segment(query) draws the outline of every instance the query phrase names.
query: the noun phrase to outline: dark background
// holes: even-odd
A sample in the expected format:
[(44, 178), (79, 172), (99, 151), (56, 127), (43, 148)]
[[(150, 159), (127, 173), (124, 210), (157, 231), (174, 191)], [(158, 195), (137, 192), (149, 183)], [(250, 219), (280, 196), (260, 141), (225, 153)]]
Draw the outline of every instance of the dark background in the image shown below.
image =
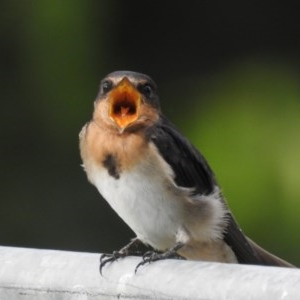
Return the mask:
[(300, 247), (300, 104), (299, 71), (300, 61), (299, 14), (295, 7), (287, 2), (251, 1), (104, 1), (55, 0), (51, 1), (34, 1), (4, 0), (0, 6), (0, 80), (1, 101), (0, 116), (0, 151), (1, 157), (0, 180), (0, 245), (98, 252), (109, 252), (122, 246), (134, 235), (98, 194), (95, 188), (88, 183), (82, 169), (78, 149), (78, 134), (83, 124), (90, 119), (100, 79), (110, 72), (119, 69), (128, 69), (146, 73), (153, 77), (159, 86), (163, 111), (203, 153), (214, 170), (231, 208), (244, 231), (260, 245), (295, 264), (300, 265), (299, 251)]

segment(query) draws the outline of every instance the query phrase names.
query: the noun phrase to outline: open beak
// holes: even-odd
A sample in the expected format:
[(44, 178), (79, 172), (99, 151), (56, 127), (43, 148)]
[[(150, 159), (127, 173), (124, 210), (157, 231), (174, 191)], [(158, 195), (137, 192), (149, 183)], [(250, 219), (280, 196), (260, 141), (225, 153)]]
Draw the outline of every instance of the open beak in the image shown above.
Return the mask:
[(138, 119), (141, 99), (141, 95), (133, 84), (129, 81), (127, 77), (124, 77), (119, 83), (111, 92), (109, 96), (109, 117), (117, 124), (119, 128), (123, 130), (129, 125)]

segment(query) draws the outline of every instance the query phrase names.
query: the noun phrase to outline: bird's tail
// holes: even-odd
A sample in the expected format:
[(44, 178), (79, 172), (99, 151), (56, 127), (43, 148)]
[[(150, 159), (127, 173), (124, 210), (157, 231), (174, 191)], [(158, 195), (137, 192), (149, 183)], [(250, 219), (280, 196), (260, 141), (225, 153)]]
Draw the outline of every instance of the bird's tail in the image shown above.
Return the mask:
[(262, 248), (250, 239), (247, 236), (247, 239), (249, 243), (257, 255), (261, 260), (261, 262), (265, 264), (265, 265), (274, 266), (288, 267), (295, 268), (295, 266), (276, 256), (270, 253)]

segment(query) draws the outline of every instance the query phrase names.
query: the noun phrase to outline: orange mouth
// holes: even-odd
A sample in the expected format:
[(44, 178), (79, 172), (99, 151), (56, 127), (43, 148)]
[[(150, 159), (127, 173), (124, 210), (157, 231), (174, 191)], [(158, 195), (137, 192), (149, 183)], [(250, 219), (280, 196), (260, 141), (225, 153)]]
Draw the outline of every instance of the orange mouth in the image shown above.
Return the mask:
[(139, 114), (139, 110), (141, 99), (140, 94), (132, 83), (125, 76), (120, 82), (111, 92), (109, 98), (109, 116), (121, 129), (125, 129), (129, 125), (138, 119)]

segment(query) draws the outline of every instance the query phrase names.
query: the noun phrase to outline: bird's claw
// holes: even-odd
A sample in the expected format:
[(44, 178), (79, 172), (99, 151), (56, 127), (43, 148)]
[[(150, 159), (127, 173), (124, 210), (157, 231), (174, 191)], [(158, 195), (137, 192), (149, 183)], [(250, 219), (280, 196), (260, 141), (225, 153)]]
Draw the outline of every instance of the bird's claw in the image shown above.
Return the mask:
[(119, 258), (123, 258), (130, 255), (142, 255), (143, 252), (142, 252), (138, 249), (143, 246), (145, 247), (145, 246), (138, 238), (134, 238), (131, 242), (118, 251), (113, 251), (112, 254), (102, 254), (100, 258), (100, 265), (99, 269), (102, 276), (102, 270), (104, 266), (108, 263), (113, 262), (119, 259)]
[(144, 265), (161, 259), (159, 258), (161, 254), (157, 252), (153, 251), (150, 250), (150, 251), (145, 252), (142, 257), (142, 261), (139, 263), (138, 264), (135, 269), (135, 272), (136, 274), (139, 267)]
[[(154, 250), (150, 250), (145, 252), (142, 256), (142, 261), (137, 265), (135, 269), (135, 273), (137, 273), (138, 268), (146, 264), (150, 264), (152, 262), (160, 260), (173, 258), (180, 259), (185, 259), (176, 253), (184, 245), (181, 243), (177, 243), (174, 247), (164, 252), (158, 252)], [(133, 241), (118, 251), (115, 251), (111, 254), (102, 254), (100, 258), (100, 265), (99, 269), (102, 276), (102, 270), (104, 266), (108, 263), (113, 262), (119, 259), (119, 258), (123, 258), (130, 255), (139, 255), (142, 253), (136, 249), (132, 250), (133, 246), (134, 248), (141, 243), (139, 239), (134, 239)]]
[(102, 270), (103, 268), (107, 263), (116, 261), (118, 259), (126, 256), (126, 253), (119, 251), (115, 251), (111, 254), (102, 254), (100, 257), (100, 264), (99, 269), (101, 276), (102, 274)]
[(154, 251), (149, 251), (145, 252), (142, 258), (142, 261), (137, 265), (135, 269), (135, 273), (137, 273), (138, 268), (146, 264), (150, 264), (152, 262), (160, 260), (168, 259), (172, 258), (183, 259), (183, 257), (179, 256), (176, 251), (183, 246), (180, 243), (173, 248), (166, 251), (162, 253)]

